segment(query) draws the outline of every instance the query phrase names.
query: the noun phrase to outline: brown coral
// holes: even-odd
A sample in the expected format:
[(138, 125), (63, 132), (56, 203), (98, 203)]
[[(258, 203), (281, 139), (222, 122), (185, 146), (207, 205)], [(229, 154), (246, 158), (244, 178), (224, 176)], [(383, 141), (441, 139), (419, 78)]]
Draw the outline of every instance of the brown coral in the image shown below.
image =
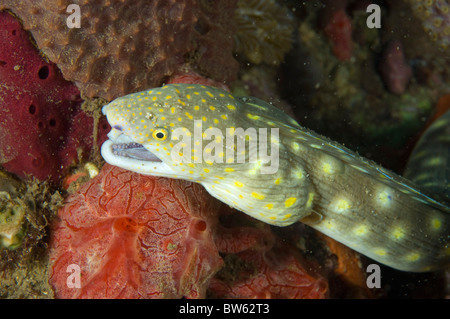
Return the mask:
[[(196, 0), (132, 0), (69, 0), (26, 0), (18, 2), (14, 0), (0, 0), (0, 10), (9, 9), (22, 20), (25, 29), (31, 31), (38, 47), (48, 58), (59, 66), (65, 78), (76, 83), (86, 97), (101, 97), (108, 100), (153, 86), (158, 86), (175, 72), (181, 69), (197, 71), (203, 75), (219, 81), (229, 81), (235, 78), (238, 66), (232, 55), (233, 15), (237, 1), (223, 0), (216, 1)], [(81, 15), (81, 28), (71, 28), (65, 23), (70, 15), (66, 11), (69, 4), (79, 4)]]
[(424, 29), (434, 41), (437, 41), (443, 49), (447, 49), (450, 44), (450, 20), (449, 16), (450, 10), (450, 5), (447, 0), (429, 0), (425, 1), (421, 0), (404, 0), (410, 5), (414, 15), (422, 21), (422, 25)]
[(293, 40), (292, 36), (294, 28), (294, 19), (286, 7), (282, 6), (273, 0), (239, 0), (235, 16), (237, 31), (235, 35), (235, 49), (237, 53), (242, 54), (251, 62), (257, 64), (264, 62), (273, 65), (277, 65), (284, 59), (284, 55), (290, 50)]

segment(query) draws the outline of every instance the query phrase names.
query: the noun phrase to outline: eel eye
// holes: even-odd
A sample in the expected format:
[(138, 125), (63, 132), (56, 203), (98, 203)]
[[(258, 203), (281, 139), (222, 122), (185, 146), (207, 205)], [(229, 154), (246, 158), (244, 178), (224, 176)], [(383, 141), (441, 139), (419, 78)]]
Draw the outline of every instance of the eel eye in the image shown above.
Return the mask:
[(162, 141), (166, 139), (168, 135), (168, 134), (167, 130), (163, 129), (155, 129), (152, 134), (152, 136), (155, 140)]

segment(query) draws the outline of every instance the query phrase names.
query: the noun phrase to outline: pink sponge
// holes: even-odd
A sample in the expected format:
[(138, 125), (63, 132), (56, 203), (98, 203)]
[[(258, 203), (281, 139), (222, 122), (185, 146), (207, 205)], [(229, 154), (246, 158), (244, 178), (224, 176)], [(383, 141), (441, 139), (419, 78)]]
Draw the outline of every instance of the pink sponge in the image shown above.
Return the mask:
[(404, 93), (413, 75), (413, 71), (404, 54), (404, 50), (402, 44), (399, 40), (392, 40), (386, 47), (383, 52), (379, 66), (379, 69), (381, 76), (387, 87), (392, 93), (400, 95)]
[(338, 59), (342, 61), (346, 61), (350, 59), (352, 55), (353, 46), (352, 37), (352, 27), (350, 18), (343, 8), (337, 10), (332, 13), (329, 20), (324, 27), (324, 32), (326, 36), (330, 39), (332, 46), (332, 50), (334, 54)]
[[(46, 62), (32, 44), (29, 36), (14, 17), (5, 12), (0, 12), (0, 152), (0, 162), (5, 169), (22, 177), (31, 175), (41, 180), (49, 178), (53, 181), (57, 181), (70, 163), (77, 157), (76, 147), (87, 149), (91, 141), (80, 143), (70, 143), (71, 150), (66, 150), (66, 142), (73, 139), (69, 135), (71, 131), (72, 119), (75, 115), (81, 113), (80, 107), (81, 99), (77, 87), (73, 84), (64, 80), (59, 70), (54, 64)], [(92, 134), (93, 120), (84, 115), (88, 121), (83, 123), (86, 133)]]

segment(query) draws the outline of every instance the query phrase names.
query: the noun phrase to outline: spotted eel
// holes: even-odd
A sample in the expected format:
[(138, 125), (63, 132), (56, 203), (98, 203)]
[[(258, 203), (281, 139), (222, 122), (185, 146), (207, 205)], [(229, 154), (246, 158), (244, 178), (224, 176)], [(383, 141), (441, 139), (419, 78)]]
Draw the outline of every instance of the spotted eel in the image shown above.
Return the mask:
[(141, 174), (188, 180), (202, 184), (210, 194), (225, 203), (257, 219), (275, 226), (287, 226), (300, 220), (310, 226), (378, 262), (403, 271), (422, 272), (442, 268), (450, 263), (450, 207), (426, 194), (409, 181), (360, 156), (343, 146), (300, 126), (296, 121), (272, 105), (253, 97), (236, 97), (222, 89), (192, 84), (172, 84), (118, 98), (102, 108), (112, 128), (101, 151), (106, 162)]

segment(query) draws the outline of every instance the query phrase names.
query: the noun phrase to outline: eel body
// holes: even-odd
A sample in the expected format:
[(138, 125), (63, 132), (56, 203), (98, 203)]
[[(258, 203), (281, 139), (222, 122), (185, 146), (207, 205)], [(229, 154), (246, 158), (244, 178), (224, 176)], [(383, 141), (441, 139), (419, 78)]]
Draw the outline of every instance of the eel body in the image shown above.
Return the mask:
[(360, 156), (341, 145), (300, 126), (297, 122), (272, 105), (253, 97), (235, 97), (226, 91), (201, 85), (172, 84), (118, 98), (104, 107), (103, 111), (112, 127), (108, 140), (102, 145), (102, 155), (108, 163), (142, 174), (189, 180), (200, 183), (215, 197), (229, 205), (262, 221), (277, 226), (285, 226), (301, 221), (374, 260), (400, 270), (418, 272), (440, 269), (450, 263), (450, 209), (448, 205), (431, 197), (407, 180)]

